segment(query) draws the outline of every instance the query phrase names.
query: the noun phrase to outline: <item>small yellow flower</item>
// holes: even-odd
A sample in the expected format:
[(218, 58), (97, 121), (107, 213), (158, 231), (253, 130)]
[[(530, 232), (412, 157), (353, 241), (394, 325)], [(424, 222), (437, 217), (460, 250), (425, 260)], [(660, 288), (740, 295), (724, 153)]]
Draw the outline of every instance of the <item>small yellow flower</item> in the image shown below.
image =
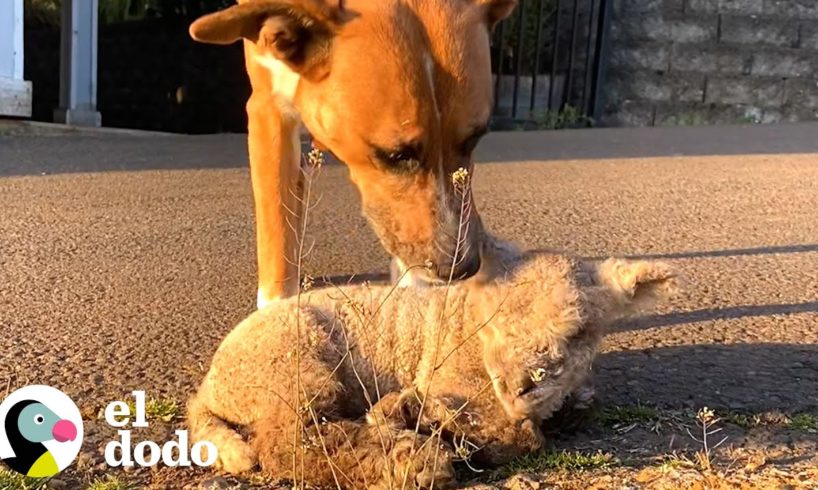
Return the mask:
[(316, 147), (314, 145), (307, 155), (307, 162), (309, 167), (313, 169), (320, 169), (325, 161), (323, 152)]
[(470, 457), (471, 453), (470, 449), (468, 447), (464, 446), (458, 446), (456, 449), (456, 455), (461, 459), (467, 459)]
[(699, 410), (697, 414), (697, 418), (700, 422), (704, 423), (708, 423), (712, 421), (715, 417), (715, 412), (707, 407), (703, 407), (703, 408)]
[(452, 181), (456, 189), (465, 189), (469, 182), (470, 178), (469, 171), (466, 169), (461, 167), (456, 171), (452, 175)]

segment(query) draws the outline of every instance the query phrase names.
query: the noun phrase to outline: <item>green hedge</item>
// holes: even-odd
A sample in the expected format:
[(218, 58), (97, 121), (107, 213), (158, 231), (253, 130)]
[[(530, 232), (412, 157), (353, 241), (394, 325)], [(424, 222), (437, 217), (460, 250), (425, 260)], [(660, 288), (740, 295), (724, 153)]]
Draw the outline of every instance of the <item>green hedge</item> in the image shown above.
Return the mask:
[[(502, 30), (505, 56), (507, 64), (515, 56), (519, 41), (519, 29), (521, 18), (523, 23), (523, 44), (522, 48), (523, 72), (524, 74), (533, 72), (535, 58), (537, 51), (537, 36), (539, 27), (540, 14), (539, 10), (542, 3), (541, 46), (540, 55), (541, 71), (546, 67), (541, 64), (549, 61), (548, 57), (552, 49), (554, 33), (554, 24), (557, 8), (557, 0), (530, 0), (525, 3), (521, 16), (519, 11), (514, 12), (504, 23)], [(499, 42), (499, 36), (495, 36), (494, 43)]]

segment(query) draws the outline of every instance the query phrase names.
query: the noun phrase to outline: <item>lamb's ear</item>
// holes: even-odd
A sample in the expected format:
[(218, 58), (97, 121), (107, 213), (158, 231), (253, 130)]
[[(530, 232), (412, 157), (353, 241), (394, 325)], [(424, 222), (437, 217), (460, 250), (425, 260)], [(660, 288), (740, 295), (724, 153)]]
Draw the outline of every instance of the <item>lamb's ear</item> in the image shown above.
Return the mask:
[(676, 271), (665, 262), (615, 259), (609, 259), (598, 266), (598, 276), (602, 283), (608, 286), (622, 305), (634, 309), (649, 307), (657, 300), (670, 296), (678, 290), (680, 279)]
[(518, 0), (476, 0), (484, 12), (485, 18), (491, 30), (501, 21), (505, 19), (511, 14), (518, 3)]
[(343, 22), (345, 16), (342, 2), (332, 5), (322, 0), (256, 0), (237, 5), (202, 17), (192, 23), (189, 30), (191, 36), (194, 40), (206, 43), (227, 45), (244, 38), (251, 41), (268, 51), (276, 58), (286, 63), (297, 72), (305, 71), (317, 61), (325, 59), (328, 54), (330, 41)]

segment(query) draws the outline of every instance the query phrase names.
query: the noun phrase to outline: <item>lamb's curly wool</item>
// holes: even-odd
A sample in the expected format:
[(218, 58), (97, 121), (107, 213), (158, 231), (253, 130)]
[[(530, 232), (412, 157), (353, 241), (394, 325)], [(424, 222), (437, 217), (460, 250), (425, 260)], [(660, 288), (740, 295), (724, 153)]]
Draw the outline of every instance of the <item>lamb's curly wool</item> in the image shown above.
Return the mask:
[(468, 451), (473, 464), (498, 463), (539, 448), (543, 440), (538, 426), (562, 406), (568, 396), (587, 386), (592, 362), (606, 323), (624, 314), (643, 299), (656, 295), (672, 283), (673, 273), (662, 263), (611, 259), (601, 263), (580, 261), (560, 254), (528, 253), (504, 258), (499, 279), (423, 289), (397, 289), (363, 285), (313, 291), (258, 311), (239, 324), (223, 341), (200, 388), (189, 404), (189, 421), (194, 439), (212, 441), (219, 449), (218, 464), (228, 472), (243, 472), (257, 466), (276, 476), (313, 484), (358, 488), (400, 488), (405, 478), (421, 486), (441, 488), (455, 482), (451, 462)]

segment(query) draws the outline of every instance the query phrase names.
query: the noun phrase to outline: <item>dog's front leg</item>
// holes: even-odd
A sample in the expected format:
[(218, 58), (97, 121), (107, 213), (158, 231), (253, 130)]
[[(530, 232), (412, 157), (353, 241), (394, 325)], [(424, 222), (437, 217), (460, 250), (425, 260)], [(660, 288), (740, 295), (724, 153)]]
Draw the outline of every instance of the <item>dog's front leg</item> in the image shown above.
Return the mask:
[(280, 95), (276, 95), (273, 90), (273, 77), (267, 69), (256, 63), (252, 45), (246, 50), (248, 69), (253, 87), (253, 92), (247, 104), (248, 124), (248, 147), (255, 209), (257, 248), (258, 280), (258, 307), (262, 308), (273, 301), (296, 293), (298, 285), (298, 237), (301, 229), (303, 176), (300, 170), (301, 152), (299, 134), (300, 123), (297, 115), (291, 112)]

